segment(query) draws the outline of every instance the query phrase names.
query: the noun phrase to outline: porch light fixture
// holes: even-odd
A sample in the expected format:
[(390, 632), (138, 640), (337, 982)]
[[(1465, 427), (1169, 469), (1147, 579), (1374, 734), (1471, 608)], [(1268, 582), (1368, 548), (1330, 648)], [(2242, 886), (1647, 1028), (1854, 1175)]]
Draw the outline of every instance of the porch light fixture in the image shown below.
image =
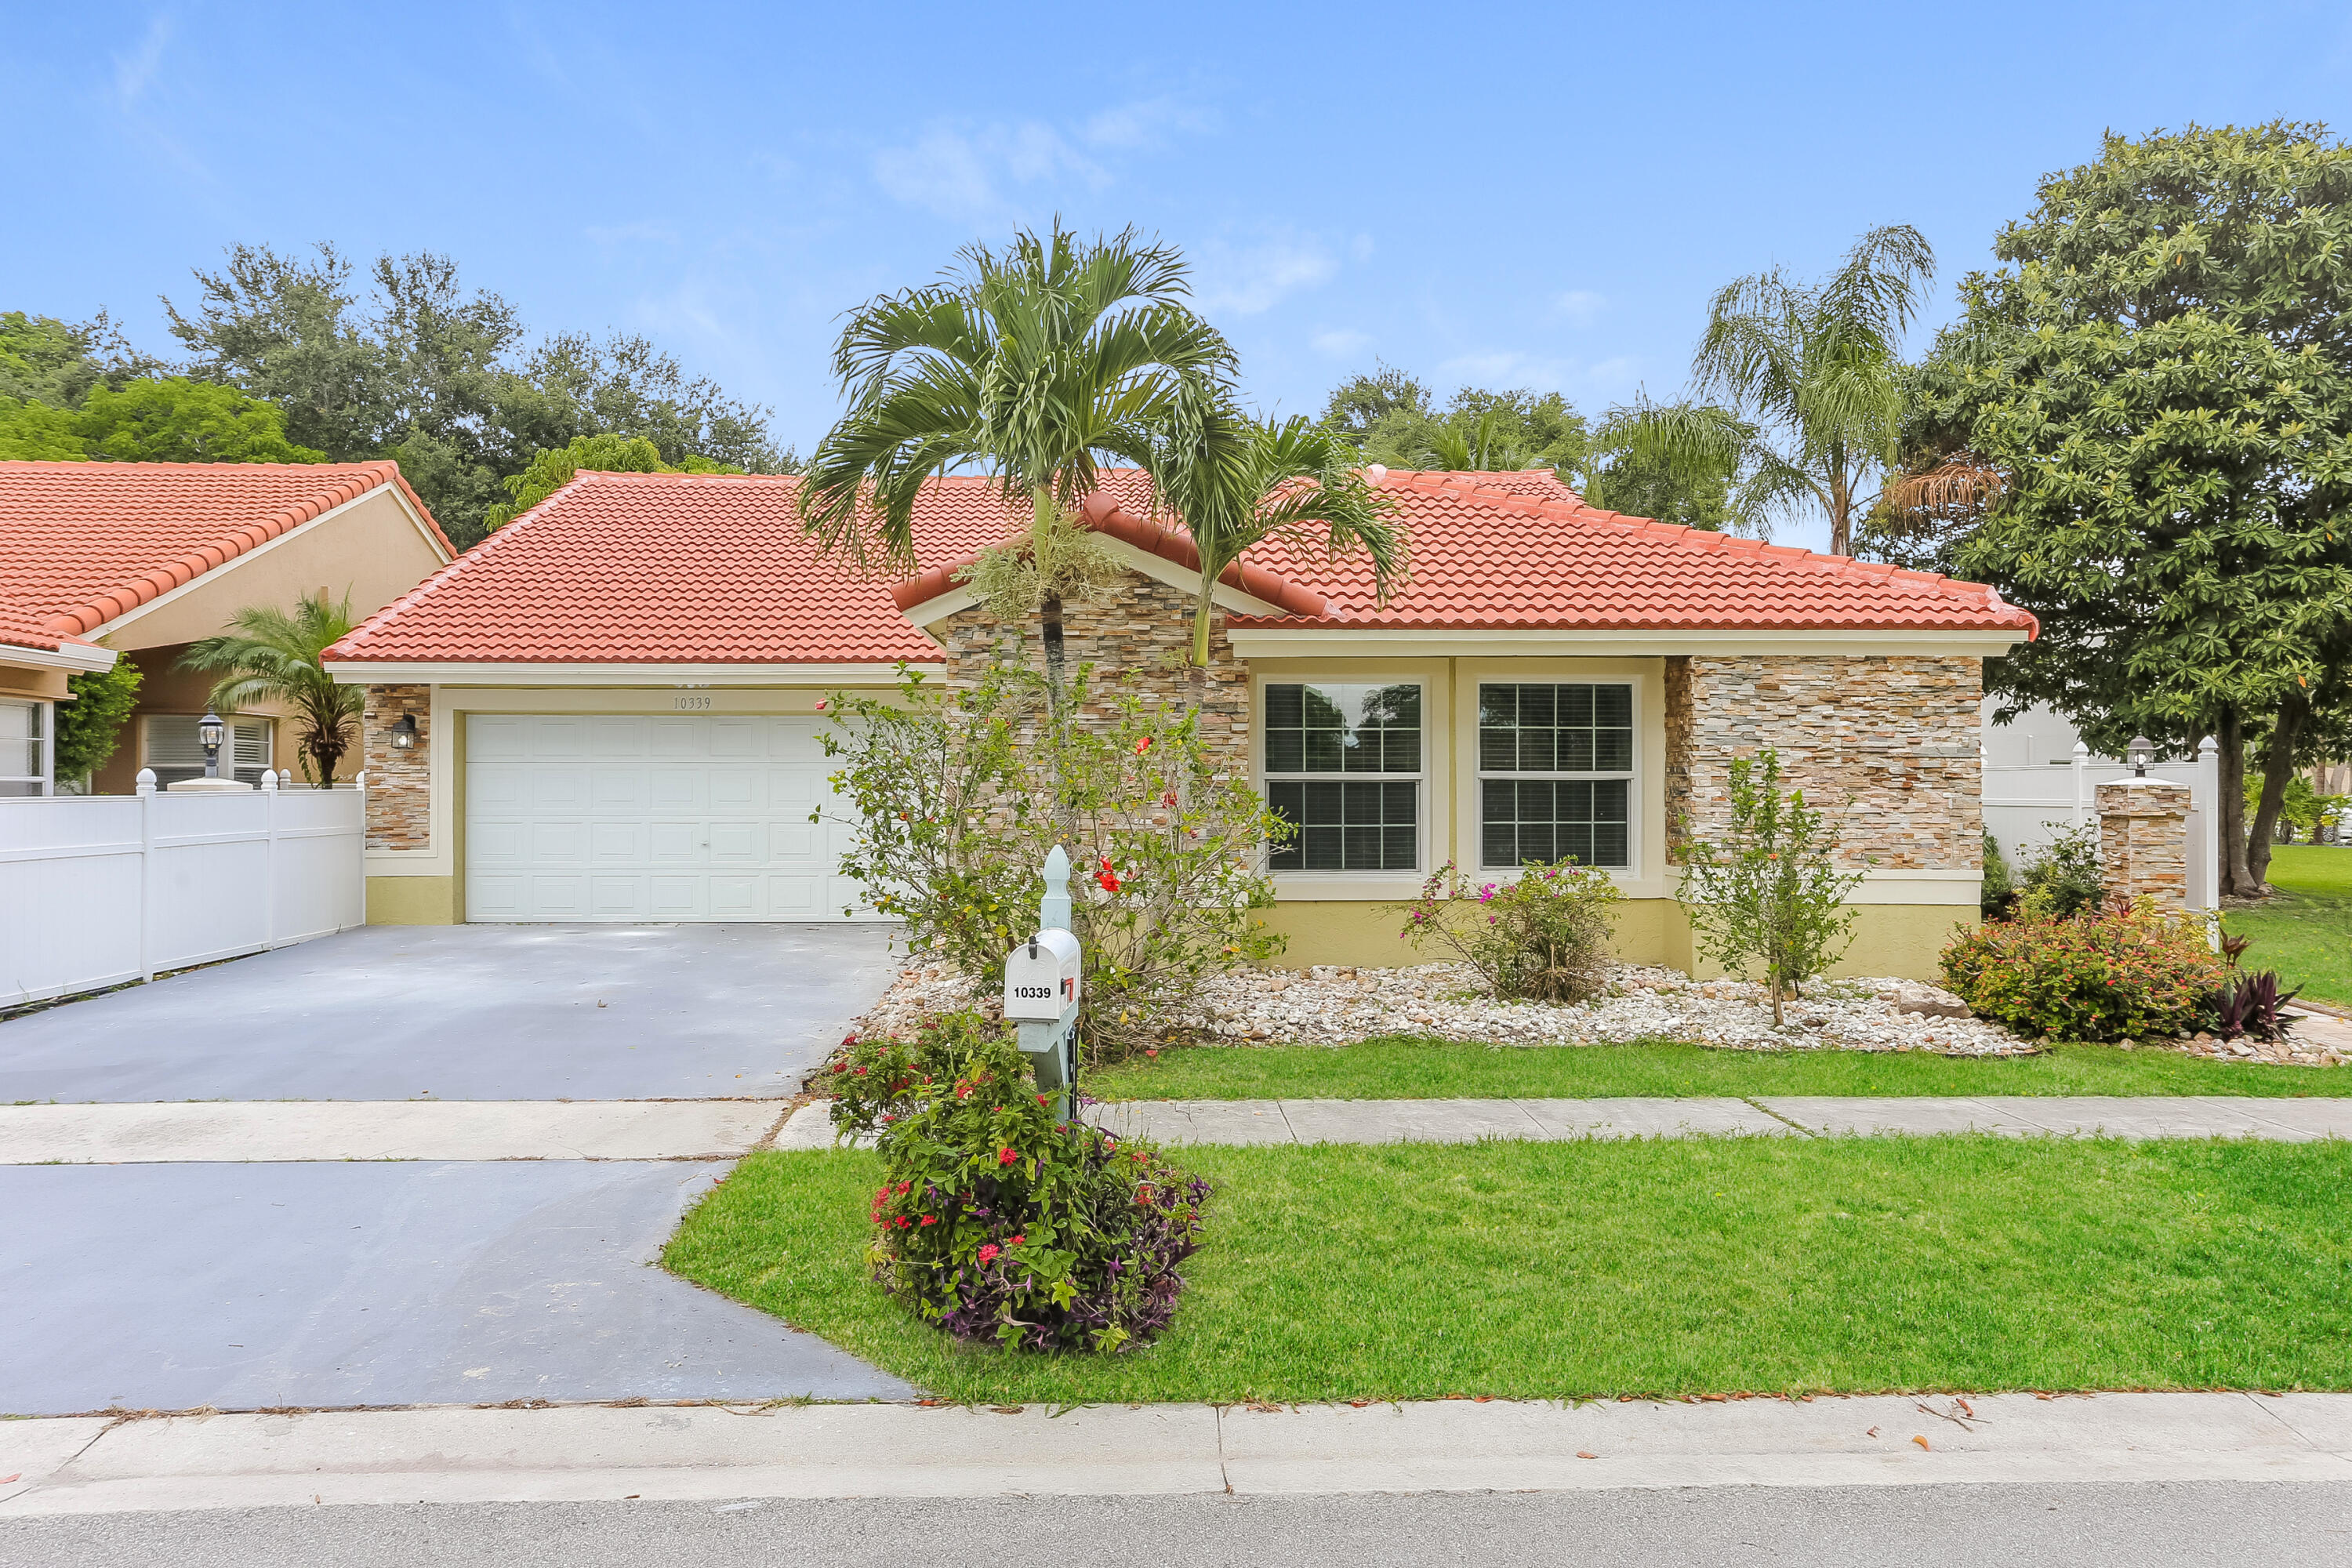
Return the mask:
[(2126, 748), (2126, 757), (2133, 768), (2136, 777), (2146, 777), (2147, 764), (2153, 760), (2156, 748), (2154, 742), (2148, 738), (2143, 735), (2136, 737), (2129, 742)]
[(219, 752), (226, 736), (226, 725), (216, 714), (208, 710), (198, 723), (198, 736), (205, 756), (205, 777), (215, 780), (219, 777)]
[(388, 732), (393, 747), (401, 750), (411, 750), (415, 744), (418, 734), (417, 725), (413, 714), (404, 712), (399, 721), (391, 726)]

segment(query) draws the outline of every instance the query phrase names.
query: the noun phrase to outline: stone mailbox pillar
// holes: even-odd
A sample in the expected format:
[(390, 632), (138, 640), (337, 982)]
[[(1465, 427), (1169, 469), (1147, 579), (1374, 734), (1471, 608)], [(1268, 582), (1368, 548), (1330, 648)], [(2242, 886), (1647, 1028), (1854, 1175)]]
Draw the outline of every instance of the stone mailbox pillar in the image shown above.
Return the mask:
[(2148, 900), (2166, 909), (2186, 910), (2188, 892), (2188, 818), (2192, 796), (2189, 785), (2151, 778), (2137, 778), (2096, 785), (2095, 799), (2104, 890), (2108, 900)]

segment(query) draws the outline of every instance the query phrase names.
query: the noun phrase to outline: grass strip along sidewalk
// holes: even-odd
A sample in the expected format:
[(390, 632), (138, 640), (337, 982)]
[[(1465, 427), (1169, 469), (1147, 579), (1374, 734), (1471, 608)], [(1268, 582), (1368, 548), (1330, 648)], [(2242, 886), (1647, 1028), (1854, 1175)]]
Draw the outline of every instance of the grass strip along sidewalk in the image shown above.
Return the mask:
[(1575, 1099), (1627, 1096), (1963, 1096), (2049, 1095), (2352, 1096), (2352, 1069), (2224, 1063), (2163, 1050), (2069, 1044), (2032, 1058), (1982, 1058), (1852, 1051), (1751, 1052), (1674, 1044), (1571, 1047), (1486, 1047), (1433, 1040), (1379, 1039), (1348, 1047), (1186, 1047), (1087, 1074), (1082, 1088), (1099, 1100), (1341, 1099)]
[(910, 1319), (870, 1282), (862, 1258), (878, 1159), (855, 1150), (753, 1154), (691, 1214), (663, 1258), (674, 1272), (776, 1315), (945, 1397), (981, 1402), (1406, 1399), (1457, 1394), (1549, 1397), (1742, 1392), (2170, 1388), (2352, 1389), (2352, 1235), (2342, 1222), (2341, 1194), (2352, 1188), (2352, 1145), (1955, 1137), (1184, 1149), (1179, 1158), (1215, 1183), (1207, 1246), (1184, 1268), (1190, 1285), (1171, 1333), (1132, 1355), (1046, 1358), (964, 1348)]
[(2352, 1005), (2352, 846), (2277, 846), (2267, 877), (2282, 896), (2261, 907), (2229, 910), (2223, 920), (2229, 932), (2256, 939), (2244, 961), (2249, 967), (2275, 969), (2311, 997), (2342, 1005)]

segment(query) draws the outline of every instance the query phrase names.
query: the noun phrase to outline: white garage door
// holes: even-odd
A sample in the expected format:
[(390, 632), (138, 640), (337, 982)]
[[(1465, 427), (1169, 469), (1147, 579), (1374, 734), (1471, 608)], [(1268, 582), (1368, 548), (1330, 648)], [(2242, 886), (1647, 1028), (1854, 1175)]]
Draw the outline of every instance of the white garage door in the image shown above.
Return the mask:
[(474, 921), (729, 921), (841, 920), (845, 906), (860, 906), (856, 884), (835, 874), (846, 827), (808, 820), (820, 797), (831, 800), (817, 719), (756, 716), (477, 715), (468, 721), (465, 847), (467, 918)]

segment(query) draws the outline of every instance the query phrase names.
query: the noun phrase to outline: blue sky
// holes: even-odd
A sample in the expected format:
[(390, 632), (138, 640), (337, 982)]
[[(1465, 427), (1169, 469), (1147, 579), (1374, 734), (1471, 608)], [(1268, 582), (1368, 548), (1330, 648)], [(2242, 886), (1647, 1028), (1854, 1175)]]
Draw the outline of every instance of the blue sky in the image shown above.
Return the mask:
[(1817, 271), (1874, 223), (1915, 223), (1943, 261), (1933, 319), (1949, 311), (1951, 279), (1986, 262), (1998, 225), (2028, 210), (2038, 176), (2094, 156), (2101, 132), (2291, 117), (2352, 126), (2352, 10), (2339, 5), (1620, 5), (750, 6), (37, 6), (16, 0), (0, 40), (13, 221), (0, 229), (0, 307), (77, 318), (108, 307), (150, 348), (169, 347), (157, 302), (233, 241), (451, 253), (469, 283), (505, 293), (535, 329), (641, 330), (738, 395), (771, 405), (778, 437), (808, 447), (835, 406), (824, 359), (840, 310), (932, 275), (958, 246), (1060, 214), (1083, 228), (1134, 224), (1180, 244), (1196, 262), (1202, 305), (1241, 348), (1247, 391), (1265, 408), (1314, 412), (1333, 382), (1381, 358), (1432, 382), (1558, 389), (1591, 412), (1636, 390), (1675, 391), (1711, 289), (1771, 262)]

